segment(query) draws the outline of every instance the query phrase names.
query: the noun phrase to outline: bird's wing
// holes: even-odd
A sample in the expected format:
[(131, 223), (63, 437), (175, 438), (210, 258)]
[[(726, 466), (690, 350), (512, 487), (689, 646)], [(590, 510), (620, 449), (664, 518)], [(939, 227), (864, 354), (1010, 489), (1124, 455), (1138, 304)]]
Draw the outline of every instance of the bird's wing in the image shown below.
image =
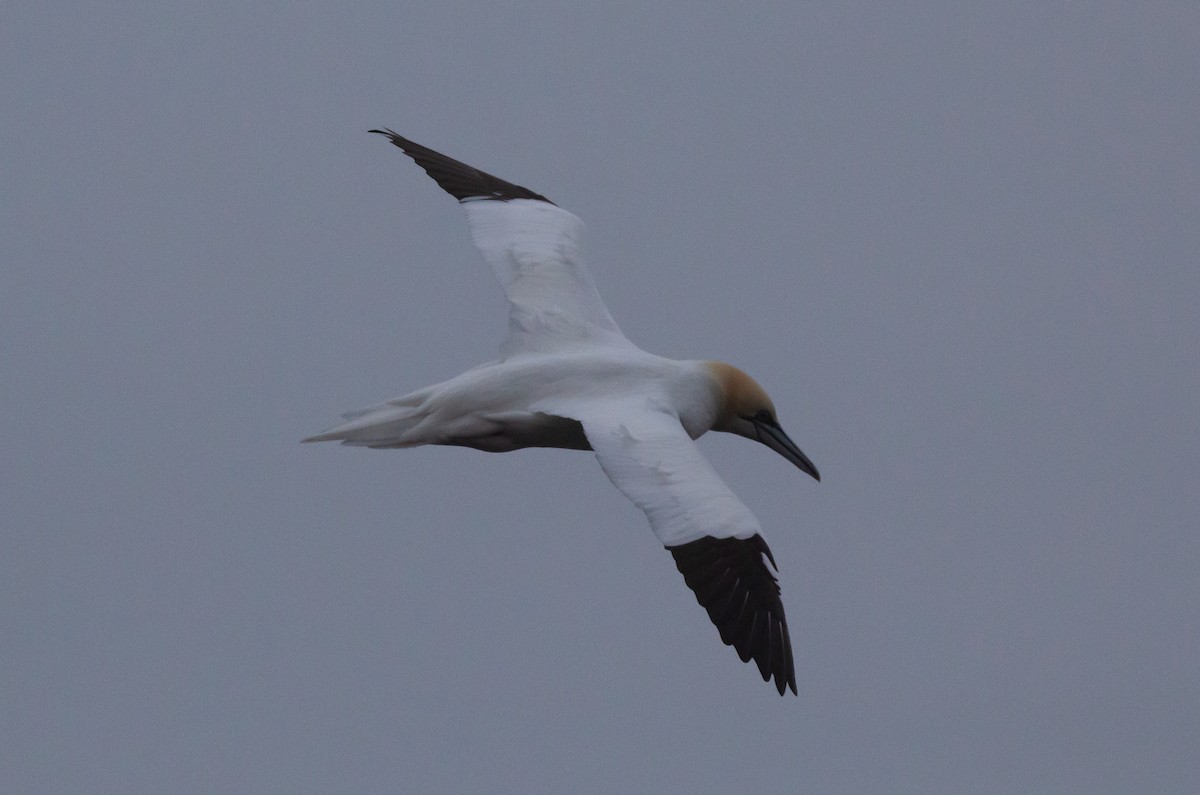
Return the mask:
[(797, 692), (790, 639), (778, 585), (765, 560), (775, 563), (754, 516), (718, 475), (674, 416), (658, 410), (633, 407), (619, 412), (610, 407), (594, 419), (580, 418), (584, 431), (605, 473), (619, 490), (646, 513), (654, 532), (674, 557), (678, 569), (718, 629), (723, 642), (734, 647), (744, 663), (754, 659), (765, 681), (773, 678), (781, 696), (787, 686)]
[(583, 225), (579, 218), (531, 190), (507, 182), (415, 143), (387, 129), (371, 131), (388, 137), (464, 207), (473, 240), (492, 269), (510, 304), (510, 327), (505, 349), (509, 354), (525, 351), (549, 352), (585, 345), (632, 345), (621, 332), (598, 293), (581, 256), (580, 239)]

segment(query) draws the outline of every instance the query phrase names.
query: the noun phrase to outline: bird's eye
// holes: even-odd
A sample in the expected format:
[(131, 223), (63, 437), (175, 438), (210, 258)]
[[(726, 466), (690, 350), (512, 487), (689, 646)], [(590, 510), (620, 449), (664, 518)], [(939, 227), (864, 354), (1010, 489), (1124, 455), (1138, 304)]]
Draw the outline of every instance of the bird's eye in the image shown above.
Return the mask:
[(770, 413), (766, 410), (761, 410), (754, 415), (754, 420), (758, 422), (770, 424), (772, 420)]

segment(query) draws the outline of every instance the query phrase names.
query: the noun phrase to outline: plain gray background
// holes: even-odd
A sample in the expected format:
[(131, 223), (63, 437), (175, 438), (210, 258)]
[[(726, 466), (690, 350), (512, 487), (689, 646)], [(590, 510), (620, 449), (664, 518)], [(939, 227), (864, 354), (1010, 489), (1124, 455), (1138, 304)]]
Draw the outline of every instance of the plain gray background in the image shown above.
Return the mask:
[[(1200, 270), (1200, 13), (1192, 3), (758, 3), (201, 3), (7, 4), (1, 13), (0, 300), (0, 588), (0, 790), (7, 792), (1195, 792), (1200, 786), (1200, 488)], [(779, 562), (801, 694), (782, 699), (724, 645), (645, 523), (585, 452), (527, 451), (500, 456), (452, 448), (383, 453), (297, 443), (347, 410), (404, 393), (492, 357), (505, 328), (504, 305), (453, 201), (369, 127), (385, 126), (548, 196), (585, 219), (590, 267), (613, 313), (633, 341), (660, 355), (735, 361), (770, 389), (787, 429), (824, 473), (818, 485), (765, 449), (730, 436), (700, 444), (760, 520)]]

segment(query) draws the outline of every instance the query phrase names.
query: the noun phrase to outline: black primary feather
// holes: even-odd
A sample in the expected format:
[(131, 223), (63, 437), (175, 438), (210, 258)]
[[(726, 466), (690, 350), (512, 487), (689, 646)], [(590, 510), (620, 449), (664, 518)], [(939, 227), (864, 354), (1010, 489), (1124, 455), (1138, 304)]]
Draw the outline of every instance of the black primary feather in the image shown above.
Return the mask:
[(685, 581), (718, 629), (723, 642), (734, 647), (743, 662), (755, 661), (764, 681), (774, 680), (780, 696), (789, 687), (795, 695), (797, 690), (791, 644), (778, 585), (764, 558), (777, 568), (769, 547), (759, 534), (746, 539), (705, 537), (681, 545), (668, 547)]
[(375, 129), (368, 132), (384, 135), (413, 159), (445, 191), (460, 201), (479, 199), (506, 201), (517, 199), (538, 200), (553, 204), (549, 199), (526, 188), (513, 184), (409, 140), (386, 128), (382, 130)]

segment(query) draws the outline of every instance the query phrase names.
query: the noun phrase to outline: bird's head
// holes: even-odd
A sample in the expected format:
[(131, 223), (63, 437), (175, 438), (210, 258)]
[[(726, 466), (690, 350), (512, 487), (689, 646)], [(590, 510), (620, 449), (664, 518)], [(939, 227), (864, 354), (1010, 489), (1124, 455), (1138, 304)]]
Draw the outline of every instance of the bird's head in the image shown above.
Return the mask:
[(816, 467), (783, 430), (778, 421), (775, 408), (770, 398), (762, 387), (742, 370), (722, 362), (709, 362), (709, 368), (721, 390), (722, 402), (713, 430), (737, 434), (764, 444), (819, 481), (820, 475)]

